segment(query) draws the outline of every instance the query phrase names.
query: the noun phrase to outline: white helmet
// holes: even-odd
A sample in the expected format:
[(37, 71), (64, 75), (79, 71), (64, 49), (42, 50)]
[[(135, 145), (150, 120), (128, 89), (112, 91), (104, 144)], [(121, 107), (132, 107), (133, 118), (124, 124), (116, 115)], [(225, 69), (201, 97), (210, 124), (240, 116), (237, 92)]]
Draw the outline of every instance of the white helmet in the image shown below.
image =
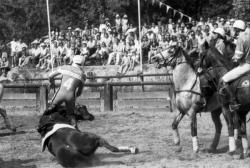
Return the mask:
[(246, 29), (246, 25), (244, 21), (240, 20), (236, 20), (233, 25), (234, 28), (237, 28), (244, 31)]
[(217, 28), (212, 32), (220, 35), (223, 37), (225, 37), (225, 32), (223, 28)]
[(85, 58), (83, 56), (79, 55), (75, 55), (73, 58), (73, 62), (74, 64), (78, 64), (83, 65), (85, 61)]

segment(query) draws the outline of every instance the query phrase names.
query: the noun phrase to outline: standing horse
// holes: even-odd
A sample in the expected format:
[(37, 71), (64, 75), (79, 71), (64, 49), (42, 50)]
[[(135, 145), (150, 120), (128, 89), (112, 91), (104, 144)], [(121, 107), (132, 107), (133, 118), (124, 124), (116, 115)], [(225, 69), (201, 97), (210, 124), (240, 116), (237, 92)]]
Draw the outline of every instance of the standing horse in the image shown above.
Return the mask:
[[(243, 153), (241, 154), (241, 158), (247, 157), (248, 153), (248, 143), (246, 129), (246, 116), (250, 109), (250, 74), (246, 74), (241, 77), (230, 83), (230, 86), (234, 93), (237, 101), (240, 105), (239, 109), (234, 112), (230, 112), (230, 104), (228, 96), (230, 96), (226, 92), (218, 94), (218, 95), (228, 127), (229, 137), (229, 154), (235, 154), (236, 148), (234, 130), (239, 128), (239, 133), (241, 138), (243, 149)], [(218, 84), (223, 75), (231, 69), (233, 68), (233, 64), (230, 58), (232, 58), (226, 54), (222, 56), (213, 45), (205, 47), (205, 59), (204, 57), (205, 62), (208, 62), (215, 72), (215, 80)], [(229, 46), (229, 48), (233, 48), (231, 42), (226, 42), (226, 46)], [(220, 84), (217, 89), (220, 90)]]
[(206, 111), (211, 111), (212, 119), (215, 125), (216, 131), (213, 141), (210, 147), (209, 151), (214, 152), (218, 145), (221, 133), (222, 126), (220, 118), (221, 110), (216, 98), (214, 94), (208, 97), (204, 97), (202, 94), (200, 84), (200, 79), (193, 66), (192, 61), (185, 51), (180, 47), (173, 46), (159, 54), (154, 57), (153, 59), (166, 65), (170, 65), (173, 69), (173, 76), (174, 92), (175, 92), (173, 100), (175, 104), (176, 108), (177, 114), (172, 124), (173, 133), (174, 139), (174, 144), (179, 146), (180, 142), (180, 138), (178, 130), (178, 126), (184, 115), (188, 116), (190, 120), (191, 131), (193, 147), (193, 152), (198, 152), (199, 150), (197, 134), (197, 121), (196, 114), (202, 111), (206, 102), (207, 102)]

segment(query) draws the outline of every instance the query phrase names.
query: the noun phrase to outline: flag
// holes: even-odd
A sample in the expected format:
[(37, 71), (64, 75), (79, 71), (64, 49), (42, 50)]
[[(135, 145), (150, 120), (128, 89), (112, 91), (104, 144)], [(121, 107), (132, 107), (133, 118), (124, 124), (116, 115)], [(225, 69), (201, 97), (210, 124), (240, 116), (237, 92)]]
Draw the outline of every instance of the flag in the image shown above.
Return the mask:
[(184, 14), (180, 12), (180, 18), (182, 21)]
[(163, 4), (162, 2), (159, 2), (159, 7), (161, 8)]
[(175, 17), (175, 16), (177, 12), (178, 11), (174, 10), (174, 14), (173, 17)]
[(168, 13), (168, 12), (171, 7), (167, 5), (166, 6), (167, 10), (166, 8), (166, 13)]

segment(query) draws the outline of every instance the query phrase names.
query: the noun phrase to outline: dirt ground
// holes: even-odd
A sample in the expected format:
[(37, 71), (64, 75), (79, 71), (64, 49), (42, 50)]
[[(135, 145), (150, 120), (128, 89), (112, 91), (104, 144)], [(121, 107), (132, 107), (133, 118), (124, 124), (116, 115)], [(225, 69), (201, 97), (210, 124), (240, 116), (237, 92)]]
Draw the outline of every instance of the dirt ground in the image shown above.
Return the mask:
[[(188, 168), (192, 167), (199, 168), (221, 167), (229, 168), (238, 167), (236, 168), (250, 167), (250, 158), (243, 160), (234, 159), (227, 154), (228, 147), (227, 144), (228, 140), (227, 136), (225, 123), (223, 121), (223, 131), (217, 154), (210, 154), (201, 152), (195, 156), (192, 152), (192, 144), (190, 134), (190, 129), (187, 117), (181, 122), (180, 127), (181, 141), (182, 151), (178, 152), (173, 144), (172, 138), (171, 125), (173, 118), (173, 113), (167, 112), (156, 112), (158, 111), (146, 112), (127, 111), (125, 112), (92, 113), (97, 117), (93, 122), (84, 122), (80, 123), (80, 130), (95, 133), (102, 136), (112, 144), (118, 146), (134, 146), (138, 147), (140, 151), (138, 155), (126, 154), (114, 154), (103, 148), (98, 149), (93, 160), (93, 167), (104, 168), (124, 168), (128, 167), (135, 168), (156, 168), (183, 167)], [(10, 118), (17, 128), (17, 134), (12, 134), (6, 129), (0, 130), (0, 168), (59, 168), (61, 167), (48, 151), (41, 153), (41, 144), (40, 137), (35, 130), (39, 116), (30, 115), (28, 116), (11, 116)], [(212, 141), (214, 129), (209, 113), (205, 113), (198, 117), (198, 126), (199, 142), (201, 149), (206, 149)], [(3, 127), (3, 122), (0, 117), (0, 123)]]

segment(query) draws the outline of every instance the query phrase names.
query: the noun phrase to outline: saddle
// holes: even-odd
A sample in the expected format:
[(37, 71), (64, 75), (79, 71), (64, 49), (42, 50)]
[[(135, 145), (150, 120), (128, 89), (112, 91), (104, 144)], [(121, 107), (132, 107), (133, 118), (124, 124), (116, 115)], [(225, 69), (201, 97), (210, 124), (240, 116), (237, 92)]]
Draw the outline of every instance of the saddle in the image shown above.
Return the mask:
[(247, 99), (245, 96), (249, 94), (250, 94), (250, 73), (248, 73), (244, 75), (233, 81), (228, 83), (228, 88), (226, 89), (224, 89), (220, 86), (219, 85), (219, 90), (223, 89), (224, 90), (220, 91), (220, 95), (222, 96), (224, 101), (227, 103), (229, 103), (230, 110), (232, 111), (236, 110), (242, 105), (244, 105), (248, 103)]

